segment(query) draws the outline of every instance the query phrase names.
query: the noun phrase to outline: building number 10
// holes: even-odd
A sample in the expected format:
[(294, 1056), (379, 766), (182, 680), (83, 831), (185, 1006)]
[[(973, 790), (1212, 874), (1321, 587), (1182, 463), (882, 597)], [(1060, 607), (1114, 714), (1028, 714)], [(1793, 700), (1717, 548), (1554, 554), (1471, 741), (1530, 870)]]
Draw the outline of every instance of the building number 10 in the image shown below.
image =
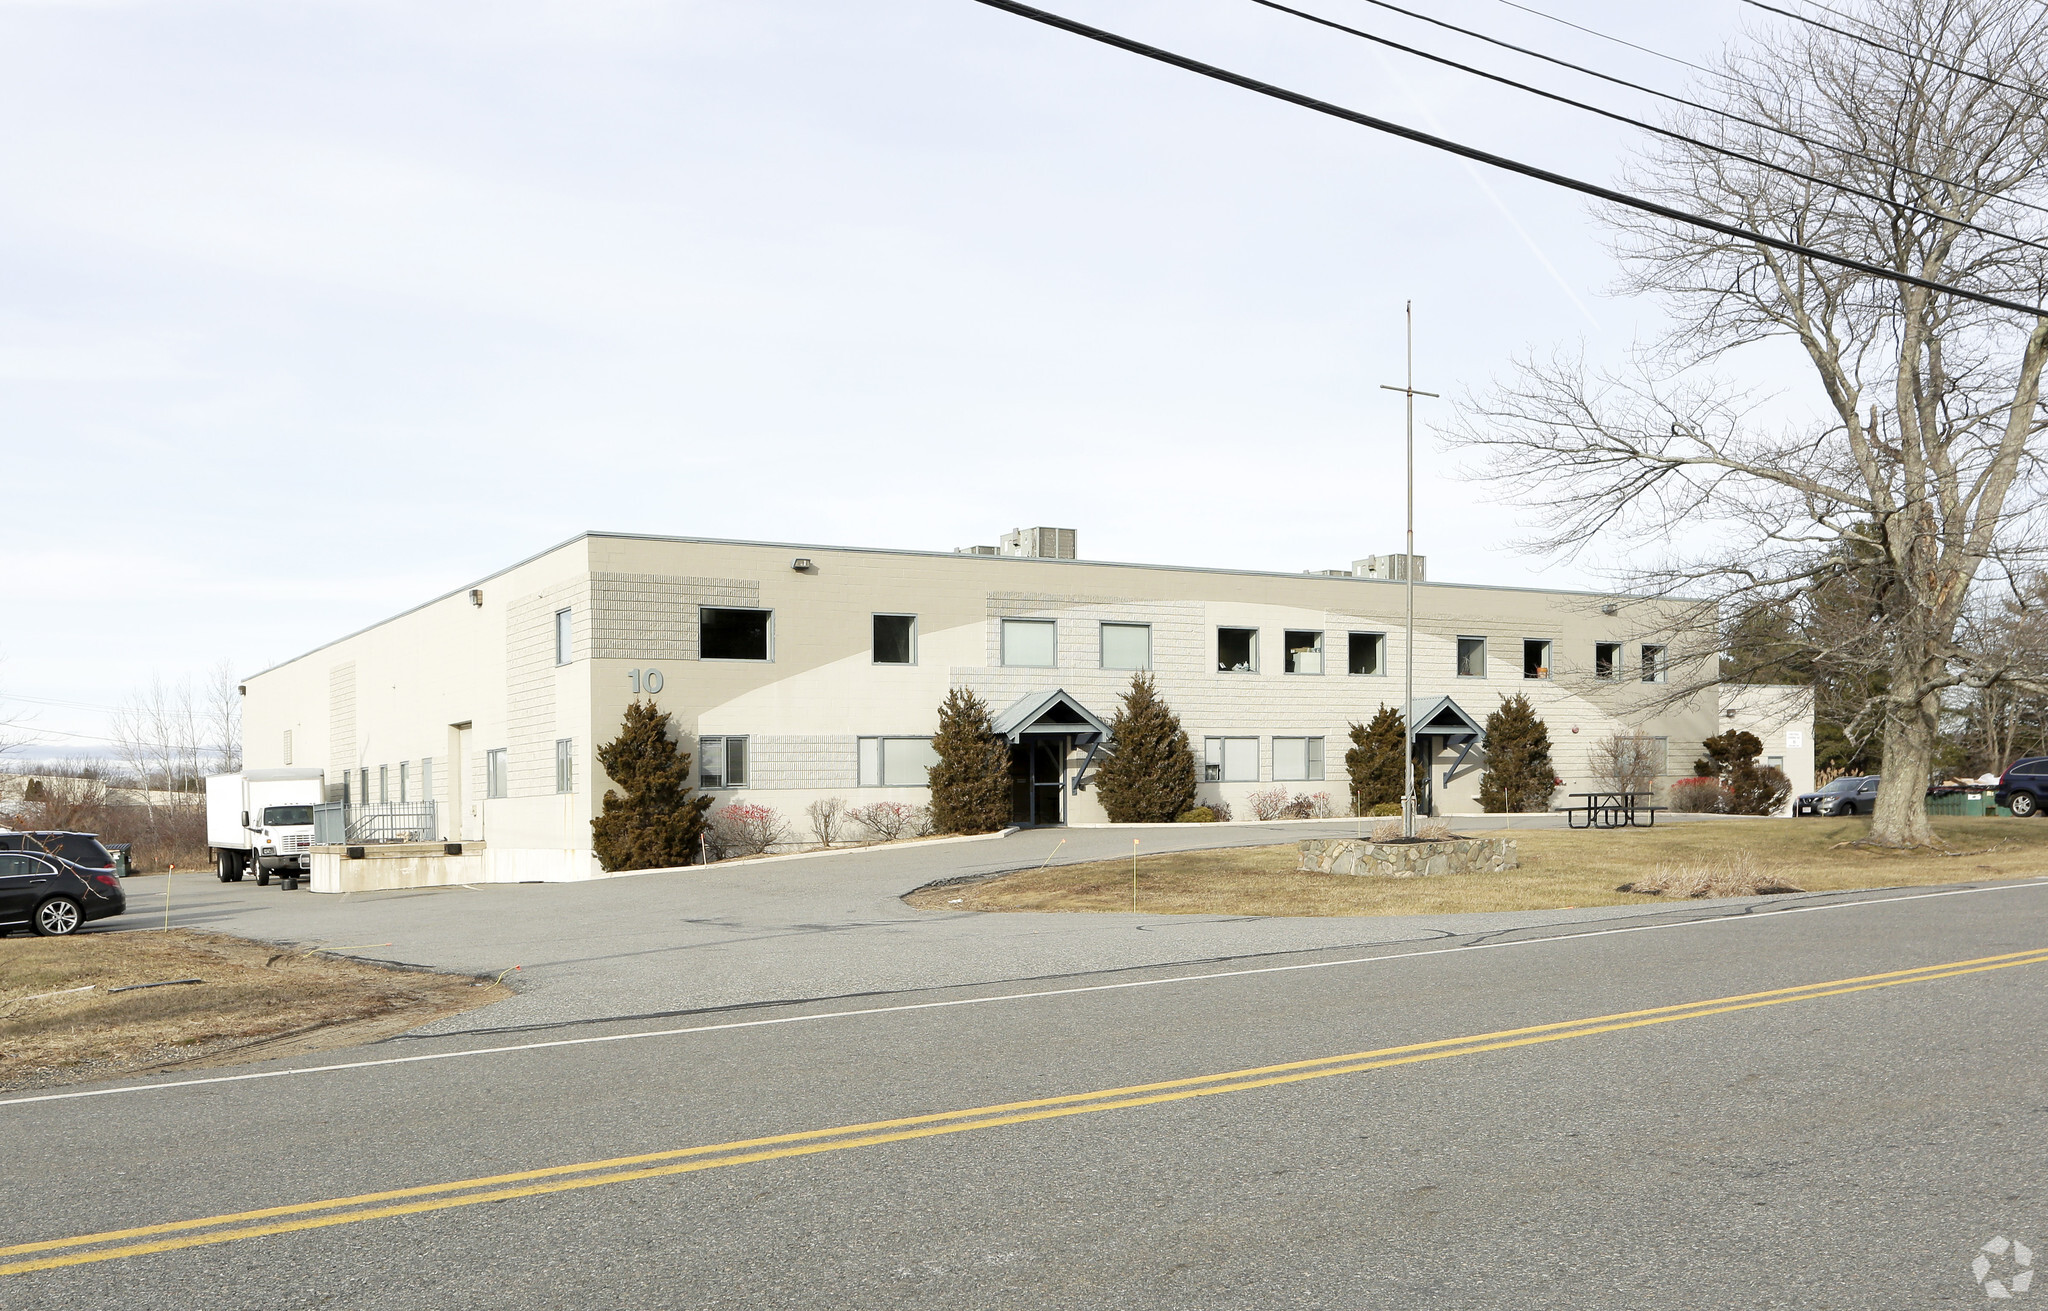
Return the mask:
[(631, 670), (629, 675), (635, 696), (642, 693), (653, 694), (661, 693), (664, 683), (663, 676), (658, 669), (649, 668), (645, 670), (637, 669)]

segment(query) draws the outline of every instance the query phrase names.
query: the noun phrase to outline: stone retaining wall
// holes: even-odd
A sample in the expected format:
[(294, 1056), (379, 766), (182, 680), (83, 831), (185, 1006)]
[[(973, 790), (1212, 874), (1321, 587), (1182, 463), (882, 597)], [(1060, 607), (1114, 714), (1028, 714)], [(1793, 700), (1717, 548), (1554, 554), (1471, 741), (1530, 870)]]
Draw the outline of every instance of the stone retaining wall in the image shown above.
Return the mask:
[(1486, 837), (1407, 843), (1378, 843), (1356, 839), (1308, 839), (1300, 842), (1300, 870), (1351, 875), (1400, 878), (1460, 873), (1501, 872), (1519, 867), (1517, 844), (1512, 838)]

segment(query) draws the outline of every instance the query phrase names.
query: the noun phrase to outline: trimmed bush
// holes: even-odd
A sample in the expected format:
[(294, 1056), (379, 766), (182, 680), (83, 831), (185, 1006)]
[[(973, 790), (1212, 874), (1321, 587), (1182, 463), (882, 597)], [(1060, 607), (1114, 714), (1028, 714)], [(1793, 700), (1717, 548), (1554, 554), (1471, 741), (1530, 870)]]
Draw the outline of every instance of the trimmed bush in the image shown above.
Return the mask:
[(1675, 781), (1669, 788), (1670, 808), (1676, 812), (1689, 813), (1725, 813), (1726, 799), (1719, 780), (1709, 777), (1694, 777)]
[(929, 823), (939, 832), (968, 834), (993, 832), (1010, 824), (1012, 813), (1009, 743), (994, 731), (987, 705), (972, 691), (952, 689), (940, 706), (938, 731), (932, 743), (940, 762), (927, 770), (931, 796)]
[(1485, 726), (1486, 765), (1480, 780), (1479, 799), (1484, 811), (1516, 813), (1548, 811), (1556, 780), (1545, 723), (1535, 713), (1525, 694), (1504, 698), (1500, 707), (1488, 716)]
[(1350, 730), (1351, 746), (1345, 757), (1353, 815), (1370, 815), (1380, 805), (1393, 804), (1397, 814), (1405, 785), (1405, 724), (1401, 714), (1383, 705), (1368, 725), (1353, 724)]
[(1378, 818), (1391, 816), (1398, 818), (1401, 814), (1402, 807), (1398, 801), (1377, 804), (1366, 813), (1368, 817)]
[(705, 813), (712, 799), (690, 795), (691, 754), (679, 750), (668, 734), (670, 716), (652, 703), (636, 700), (627, 708), (619, 735), (596, 751), (599, 764), (616, 787), (605, 790), (600, 813), (592, 822), (594, 851), (606, 871), (663, 868), (688, 864), (700, 858)]
[(1210, 823), (1217, 822), (1218, 816), (1215, 810), (1207, 805), (1195, 807), (1178, 815), (1175, 822), (1184, 823)]
[(1171, 822), (1193, 805), (1197, 789), (1198, 772), (1188, 737), (1176, 715), (1158, 694), (1150, 672), (1135, 674), (1111, 723), (1111, 740), (1095, 766), (1094, 788), (1109, 820), (1115, 823)]

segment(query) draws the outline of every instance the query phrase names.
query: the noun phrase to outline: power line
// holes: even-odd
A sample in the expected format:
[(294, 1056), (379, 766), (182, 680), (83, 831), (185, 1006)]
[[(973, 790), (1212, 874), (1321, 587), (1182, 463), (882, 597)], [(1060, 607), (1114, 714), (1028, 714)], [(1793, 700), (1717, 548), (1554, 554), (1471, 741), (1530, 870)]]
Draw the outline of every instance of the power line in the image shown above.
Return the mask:
[(1612, 43), (1616, 44), (1714, 76), (1723, 76), (1715, 70), (1693, 62), (1568, 20), (1511, 0), (1498, 0), (1501, 4)]
[(1846, 146), (1816, 138), (1782, 126), (1750, 118), (1732, 111), (1644, 85), (1405, 8), (1388, 0), (1364, 0), (1376, 7), (1618, 86), (1785, 137), (1798, 142), (1927, 181), (1937, 182), (1961, 190), (2047, 213), (2048, 207), (2008, 196), (1942, 175), (1912, 168), (1893, 160), (1883, 159)]
[[(1836, 27), (1806, 15), (1757, 0), (1741, 0), (1752, 6), (1908, 59), (1929, 63), (1935, 66), (2040, 100), (2044, 97), (2038, 89), (2006, 82), (1994, 76), (1941, 60), (1930, 55), (1913, 53), (1846, 29)], [(1817, 5), (1824, 10), (1826, 5)]]
[(1531, 165), (1293, 91), (1012, 0), (974, 0), (979, 3), (1134, 54), (1298, 106), (1628, 208), (1883, 279), (1950, 295), (2037, 318), (2048, 318), (2048, 310), (1892, 270), (1849, 257), (1835, 255)]
[(1454, 69), (1740, 161), (1961, 228), (2046, 251), (2047, 244), (1962, 219), (1754, 156), (1468, 65), (1272, 0), (1251, 0), (1256, 4)]

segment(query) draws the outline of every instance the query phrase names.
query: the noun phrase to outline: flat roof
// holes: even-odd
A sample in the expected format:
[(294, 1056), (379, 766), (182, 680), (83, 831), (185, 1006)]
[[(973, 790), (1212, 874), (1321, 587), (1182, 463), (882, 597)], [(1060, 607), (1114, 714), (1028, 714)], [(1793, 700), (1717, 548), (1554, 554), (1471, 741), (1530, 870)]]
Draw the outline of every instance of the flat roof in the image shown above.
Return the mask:
[[(772, 548), (782, 550), (850, 553), (978, 561), (1125, 569), (1360, 584), (1401, 587), (1407, 585), (1399, 580), (1310, 571), (1292, 572), (1100, 560), (994, 555), (969, 552), (867, 547), (586, 530), (480, 578), (246, 676), (239, 681), (260, 677), (330, 647), (462, 594), (556, 552), (593, 538), (698, 545)], [(1417, 580), (1415, 587), (1524, 593), (1626, 601), (1643, 600), (1623, 594), (1570, 589), (1441, 582)]]

